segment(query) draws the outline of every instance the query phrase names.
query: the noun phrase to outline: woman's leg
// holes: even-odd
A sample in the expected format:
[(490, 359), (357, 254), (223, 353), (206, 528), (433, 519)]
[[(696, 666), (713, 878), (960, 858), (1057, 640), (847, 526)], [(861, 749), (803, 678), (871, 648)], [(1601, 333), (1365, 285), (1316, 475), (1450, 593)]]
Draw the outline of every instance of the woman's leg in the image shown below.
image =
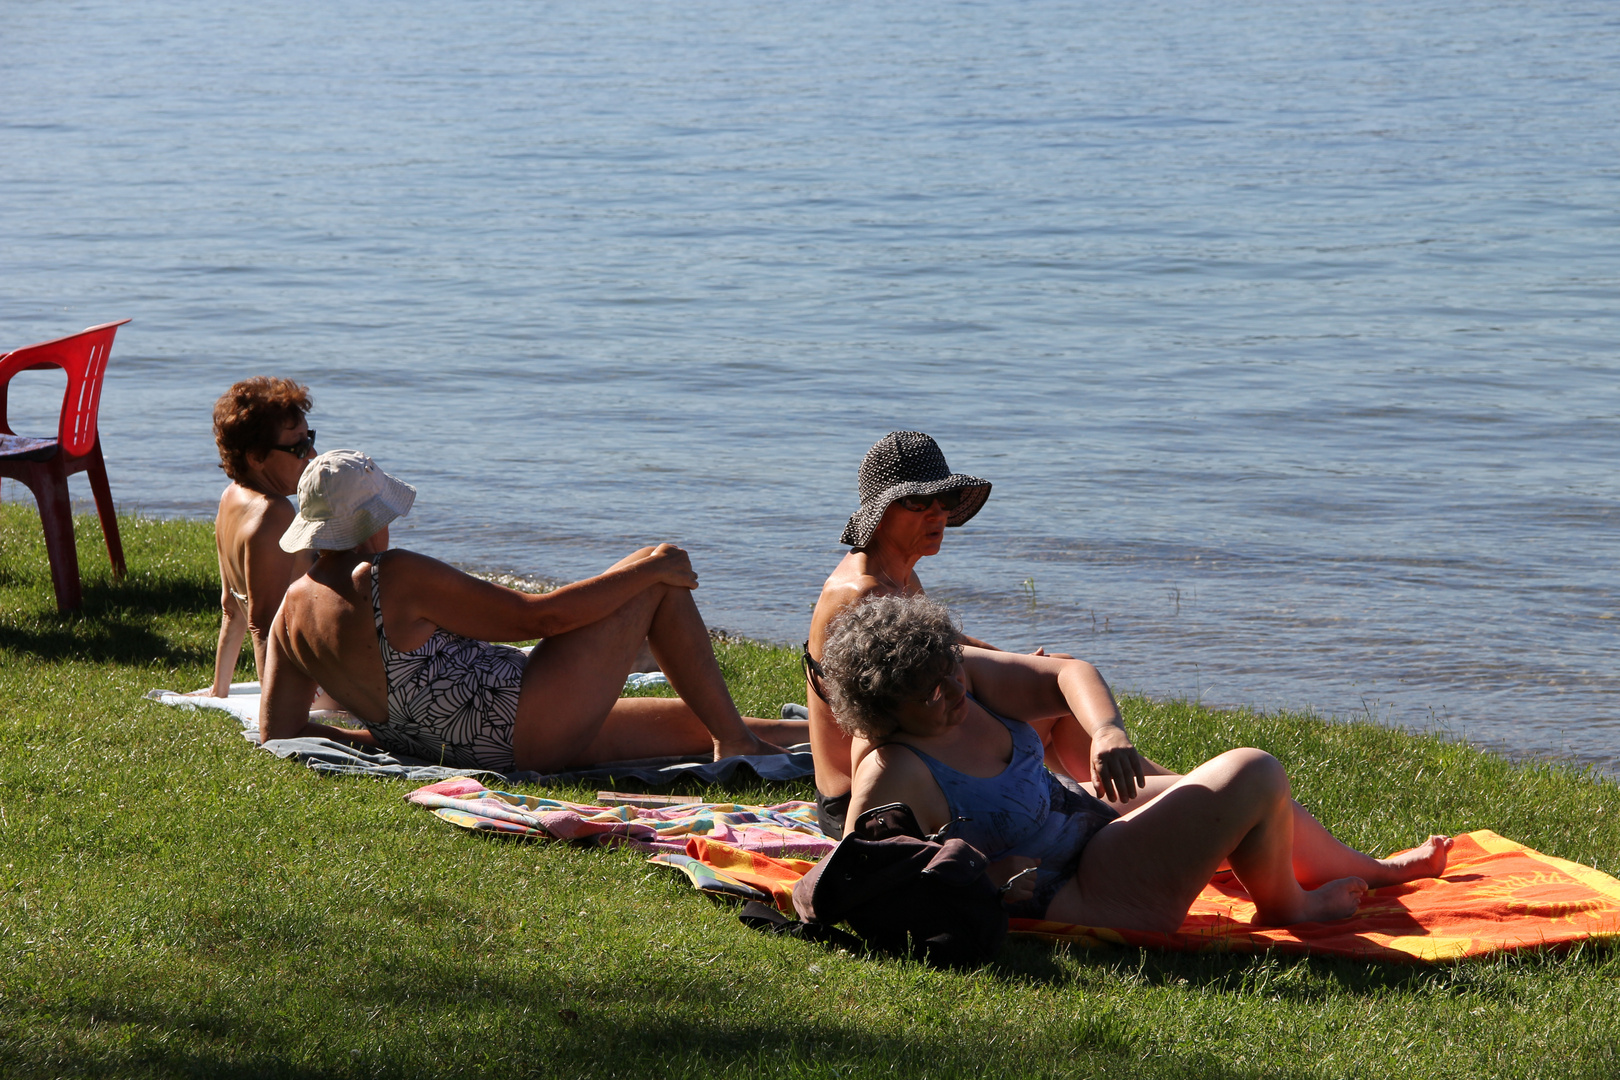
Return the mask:
[[(1294, 825), (1293, 860), (1295, 878), (1308, 890), (1335, 879), (1350, 876), (1363, 878), (1372, 889), (1424, 877), (1438, 876), (1443, 873), (1453, 841), (1448, 836), (1432, 835), (1423, 844), (1397, 857), (1380, 859), (1361, 853), (1338, 840), (1298, 802), (1290, 799)], [(1143, 807), (1183, 780), (1179, 774), (1168, 773), (1160, 775), (1149, 775), (1134, 797), (1122, 803), (1107, 802), (1109, 806), (1124, 815)], [(1094, 784), (1086, 783), (1084, 789), (1100, 798)], [(1218, 869), (1228, 868), (1224, 862)]]
[[(581, 763), (593, 763), (647, 757), (708, 754), (714, 749), (712, 737), (692, 708), (679, 698), (620, 698), (613, 705), (606, 720), (582, 755)], [(746, 717), (742, 718), (748, 729), (764, 741), (783, 747), (806, 742), (808, 738), (808, 722)]]
[[(593, 761), (588, 752), (620, 698), (626, 674), (643, 641), (649, 641), (670, 681), (707, 732), (716, 757), (748, 753), (778, 753), (780, 749), (763, 743), (743, 722), (722, 679), (704, 625), (689, 590), (667, 585), (653, 585), (598, 622), (543, 640), (534, 649), (525, 668), (513, 738), (514, 763), (517, 768), (552, 771)], [(634, 750), (616, 757), (657, 756), (657, 751)], [(619, 745), (630, 745), (621, 725), (616, 725)]]
[(1079, 873), (1057, 894), (1047, 912), (1047, 918), (1090, 925), (1168, 932), (1178, 928), (1193, 900), (1226, 858), (1256, 903), (1258, 922), (1277, 925), (1346, 917), (1355, 911), (1368, 885), (1358, 877), (1346, 876), (1310, 891), (1301, 888), (1293, 873), (1294, 815), (1286, 776), (1276, 758), (1255, 749), (1229, 751), (1193, 770), (1182, 783), (1100, 830), (1084, 851)]
[(1123, 816), (1145, 805), (1158, 797), (1185, 778), (1181, 775), (1167, 771), (1163, 773), (1151, 773), (1147, 775), (1134, 796), (1123, 802), (1112, 802), (1107, 799), (1094, 782), (1088, 781), (1080, 785), (1084, 790), (1098, 798)]
[(1312, 888), (1335, 878), (1352, 876), (1364, 879), (1372, 889), (1420, 878), (1438, 876), (1444, 872), (1453, 842), (1451, 837), (1432, 834), (1424, 843), (1404, 854), (1390, 859), (1378, 859), (1349, 847), (1338, 840), (1301, 805), (1291, 800), (1294, 821), (1293, 867), (1296, 879), (1306, 888)]

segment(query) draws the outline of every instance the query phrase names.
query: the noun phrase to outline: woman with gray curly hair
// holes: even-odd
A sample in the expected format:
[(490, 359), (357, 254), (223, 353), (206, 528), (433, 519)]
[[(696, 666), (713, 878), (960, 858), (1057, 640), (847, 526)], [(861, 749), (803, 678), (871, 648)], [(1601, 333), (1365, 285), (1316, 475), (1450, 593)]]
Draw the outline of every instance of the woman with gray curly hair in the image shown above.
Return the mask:
[[(877, 745), (855, 768), (850, 814), (897, 801), (908, 805), (924, 830), (961, 838), (987, 855), (1014, 917), (1162, 932), (1179, 927), (1197, 894), (1223, 864), (1228, 863), (1253, 897), (1261, 924), (1277, 925), (1349, 917), (1368, 889), (1443, 873), (1452, 841), (1438, 834), (1407, 854), (1381, 861), (1343, 845), (1290, 797), (1288, 780), (1276, 758), (1256, 749), (1231, 750), (1204, 763), (1154, 797), (1122, 813), (1090, 794), (1066, 785), (1043, 767), (1041, 741), (1027, 721), (1066, 708), (1096, 740), (1124, 730), (1117, 703), (1092, 664), (964, 647), (947, 609), (919, 595), (869, 598), (841, 616), (831, 629), (822, 663), (834, 712), (850, 732)], [(1110, 799), (1142, 775), (1123, 776), (1129, 759), (1120, 758), (1113, 771), (1095, 780)]]

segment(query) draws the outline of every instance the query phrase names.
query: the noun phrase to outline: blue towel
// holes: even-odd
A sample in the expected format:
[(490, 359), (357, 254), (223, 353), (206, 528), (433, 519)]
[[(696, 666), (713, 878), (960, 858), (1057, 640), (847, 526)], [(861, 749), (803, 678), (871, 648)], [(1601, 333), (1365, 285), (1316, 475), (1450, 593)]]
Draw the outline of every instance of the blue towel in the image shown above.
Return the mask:
[[(332, 775), (363, 775), (431, 782), (459, 776), (477, 776), (513, 783), (560, 785), (591, 781), (637, 780), (650, 786), (666, 786), (684, 778), (710, 784), (728, 783), (743, 769), (766, 781), (795, 780), (813, 775), (813, 765), (808, 743), (793, 747), (784, 755), (736, 756), (715, 761), (678, 757), (629, 760), (547, 775), (530, 771), (505, 774), (489, 770), (451, 768), (425, 761), (354, 747), (324, 738), (310, 737), (267, 741), (261, 747), (281, 758), (303, 761), (309, 768)], [(144, 697), (168, 706), (226, 711), (238, 719), (245, 739), (258, 745), (259, 683), (233, 683), (229, 698), (187, 695), (163, 690), (150, 690)], [(325, 716), (316, 712), (311, 718), (320, 722)]]

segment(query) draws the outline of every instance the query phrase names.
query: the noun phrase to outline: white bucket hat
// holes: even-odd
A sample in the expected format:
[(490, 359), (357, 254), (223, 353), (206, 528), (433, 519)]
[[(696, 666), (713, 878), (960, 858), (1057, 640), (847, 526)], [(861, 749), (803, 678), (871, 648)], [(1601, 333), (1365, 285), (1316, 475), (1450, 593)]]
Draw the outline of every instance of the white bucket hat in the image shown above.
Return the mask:
[(410, 513), (416, 489), (386, 474), (368, 455), (358, 451), (342, 449), (322, 453), (307, 464), (298, 484), (299, 508), (297, 517), (280, 539), (280, 547), (291, 553), (310, 549), (345, 550), (356, 547), (396, 518)]

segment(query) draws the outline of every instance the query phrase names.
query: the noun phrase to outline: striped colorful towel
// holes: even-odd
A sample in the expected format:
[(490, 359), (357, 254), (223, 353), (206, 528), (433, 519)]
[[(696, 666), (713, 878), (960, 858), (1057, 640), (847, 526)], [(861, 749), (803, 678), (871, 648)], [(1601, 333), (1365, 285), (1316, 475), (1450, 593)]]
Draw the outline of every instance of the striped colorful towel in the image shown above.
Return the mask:
[[(673, 867), (684, 873), (696, 888), (703, 891), (773, 904), (786, 914), (796, 913), (792, 903), (792, 887), (815, 864), (815, 860), (775, 858), (761, 852), (741, 850), (723, 842), (693, 836), (687, 842), (684, 854), (658, 852), (648, 861)], [(834, 845), (829, 839), (828, 850)]]
[(715, 839), (734, 849), (792, 859), (819, 859), (835, 845), (817, 826), (814, 804), (797, 800), (772, 806), (752, 806), (729, 803), (697, 803), (654, 809), (625, 806), (592, 806), (494, 790), (474, 777), (445, 780), (410, 792), (406, 798), (450, 823), (469, 829), (536, 838), (559, 839), (595, 844), (623, 844), (651, 852), (687, 855), (689, 838)]
[[(1592, 939), (1620, 940), (1620, 881), (1594, 869), (1540, 853), (1485, 829), (1457, 837), (1444, 876), (1373, 890), (1353, 917), (1332, 922), (1301, 924), (1284, 929), (1253, 926), (1254, 906), (1236, 878), (1226, 871), (1202, 891), (1181, 927), (1173, 933), (1149, 933), (1029, 920), (1011, 920), (1014, 933), (1087, 946), (1123, 944), (1179, 951), (1280, 952), (1390, 961), (1441, 961), (1561, 945)], [(686, 848), (685, 859), (701, 863), (727, 887), (714, 889), (759, 900), (776, 899), (780, 908), (791, 911), (780, 899), (803, 873), (787, 860), (746, 859), (711, 842)], [(693, 871), (671, 857), (657, 856), (652, 860), (681, 868), (698, 888), (707, 888)]]

